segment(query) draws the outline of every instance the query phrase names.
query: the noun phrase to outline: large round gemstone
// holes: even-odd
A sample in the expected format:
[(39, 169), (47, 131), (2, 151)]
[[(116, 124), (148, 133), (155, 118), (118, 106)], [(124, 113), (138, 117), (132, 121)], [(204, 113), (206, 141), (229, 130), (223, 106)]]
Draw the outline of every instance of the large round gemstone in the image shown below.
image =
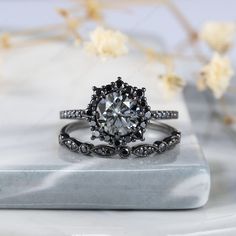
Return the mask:
[(137, 106), (137, 102), (134, 100), (129, 98), (126, 94), (122, 94), (118, 92), (114, 92), (107, 94), (104, 98), (100, 100), (97, 106), (97, 111), (99, 114), (97, 121), (100, 126), (104, 128), (104, 131), (111, 135), (119, 135), (123, 136), (133, 131), (131, 130), (139, 125), (138, 116), (139, 106)]

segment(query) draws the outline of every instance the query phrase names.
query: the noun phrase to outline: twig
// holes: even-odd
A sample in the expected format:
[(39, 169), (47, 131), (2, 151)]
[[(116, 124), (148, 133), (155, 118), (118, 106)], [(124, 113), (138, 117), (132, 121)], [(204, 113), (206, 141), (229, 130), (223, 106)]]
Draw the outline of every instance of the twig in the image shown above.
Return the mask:
[(223, 96), (220, 100), (220, 102), (223, 112), (223, 116), (224, 114), (223, 120), (226, 125), (233, 125), (231, 124), (236, 123), (236, 116), (235, 116), (231, 114), (230, 113), (228, 109), (227, 104), (224, 97)]
[(187, 33), (188, 38), (189, 36), (190, 41), (194, 43), (198, 38), (198, 34), (190, 23), (187, 19), (182, 13), (176, 5), (170, 0), (165, 0), (166, 5), (168, 8), (172, 13), (185, 30)]

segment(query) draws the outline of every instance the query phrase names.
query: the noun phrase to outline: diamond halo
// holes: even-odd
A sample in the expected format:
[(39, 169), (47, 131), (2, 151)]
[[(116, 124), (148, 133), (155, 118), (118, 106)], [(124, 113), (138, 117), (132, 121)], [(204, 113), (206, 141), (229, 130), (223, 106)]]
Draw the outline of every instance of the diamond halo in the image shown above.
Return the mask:
[(140, 89), (123, 82), (119, 76), (117, 81), (101, 87), (100, 88), (94, 87), (93, 88), (94, 93), (86, 111), (92, 132), (92, 136), (91, 139), (100, 139), (101, 141), (105, 141), (113, 145), (118, 146), (126, 145), (127, 143), (138, 140), (144, 140), (143, 134), (146, 130), (146, 126), (151, 117), (151, 113), (150, 108), (147, 103), (147, 100), (145, 96), (145, 88)]

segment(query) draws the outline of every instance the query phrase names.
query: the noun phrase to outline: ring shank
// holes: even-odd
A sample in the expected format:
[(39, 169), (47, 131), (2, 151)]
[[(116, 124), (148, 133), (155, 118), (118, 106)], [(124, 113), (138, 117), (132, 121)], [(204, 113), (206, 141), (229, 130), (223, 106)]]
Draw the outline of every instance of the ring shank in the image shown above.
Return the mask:
[(74, 152), (89, 155), (93, 153), (103, 157), (110, 157), (118, 154), (122, 157), (124, 157), (123, 150), (127, 151), (129, 153), (126, 157), (132, 154), (139, 157), (146, 157), (154, 153), (161, 153), (167, 150), (172, 148), (180, 142), (181, 137), (181, 133), (173, 127), (166, 124), (155, 121), (148, 124), (148, 127), (157, 131), (160, 131), (168, 135), (162, 140), (157, 140), (151, 144), (141, 144), (130, 147), (128, 146), (116, 147), (108, 145), (98, 145), (96, 146), (90, 143), (80, 141), (75, 138), (70, 136), (70, 133), (79, 129), (83, 128), (88, 127), (87, 123), (83, 121), (79, 121), (70, 123), (62, 128), (59, 137), (59, 143), (63, 146)]
[[(79, 120), (84, 119), (90, 117), (84, 109), (80, 109), (78, 110), (64, 110), (60, 112), (60, 119), (77, 119)], [(178, 115), (178, 111), (172, 110), (154, 110), (152, 111), (151, 112), (151, 118), (154, 119), (161, 120), (174, 119), (178, 119), (179, 113)]]
[[(178, 130), (173, 127), (164, 123), (163, 123), (156, 121), (151, 121), (153, 122), (148, 123), (148, 127), (146, 128), (150, 128), (154, 130), (162, 132), (166, 134), (170, 134), (175, 131), (177, 131)], [(62, 128), (61, 131), (61, 133), (68, 134), (82, 128), (86, 128), (89, 127), (88, 123), (84, 121), (79, 121), (81, 122), (74, 122), (70, 123)]]

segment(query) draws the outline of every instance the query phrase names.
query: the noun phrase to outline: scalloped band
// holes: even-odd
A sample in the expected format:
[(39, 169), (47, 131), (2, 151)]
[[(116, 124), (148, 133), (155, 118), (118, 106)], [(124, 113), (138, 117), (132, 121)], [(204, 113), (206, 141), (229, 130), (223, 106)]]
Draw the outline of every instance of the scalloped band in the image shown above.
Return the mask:
[(173, 127), (163, 123), (157, 122), (150, 122), (147, 127), (149, 128), (160, 131), (168, 135), (162, 140), (157, 140), (151, 144), (140, 144), (132, 146), (115, 146), (100, 144), (102, 145), (95, 145), (91, 143), (81, 141), (75, 138), (70, 136), (70, 133), (85, 127), (87, 122), (81, 121), (76, 122), (70, 123), (63, 127), (59, 135), (59, 143), (71, 151), (76, 153), (80, 153), (86, 155), (94, 155), (101, 157), (111, 158), (119, 155), (120, 158), (127, 158), (132, 154), (137, 157), (147, 157), (153, 154), (160, 154), (168, 150), (173, 148), (176, 144), (180, 143), (181, 138), (181, 134), (178, 130)]

